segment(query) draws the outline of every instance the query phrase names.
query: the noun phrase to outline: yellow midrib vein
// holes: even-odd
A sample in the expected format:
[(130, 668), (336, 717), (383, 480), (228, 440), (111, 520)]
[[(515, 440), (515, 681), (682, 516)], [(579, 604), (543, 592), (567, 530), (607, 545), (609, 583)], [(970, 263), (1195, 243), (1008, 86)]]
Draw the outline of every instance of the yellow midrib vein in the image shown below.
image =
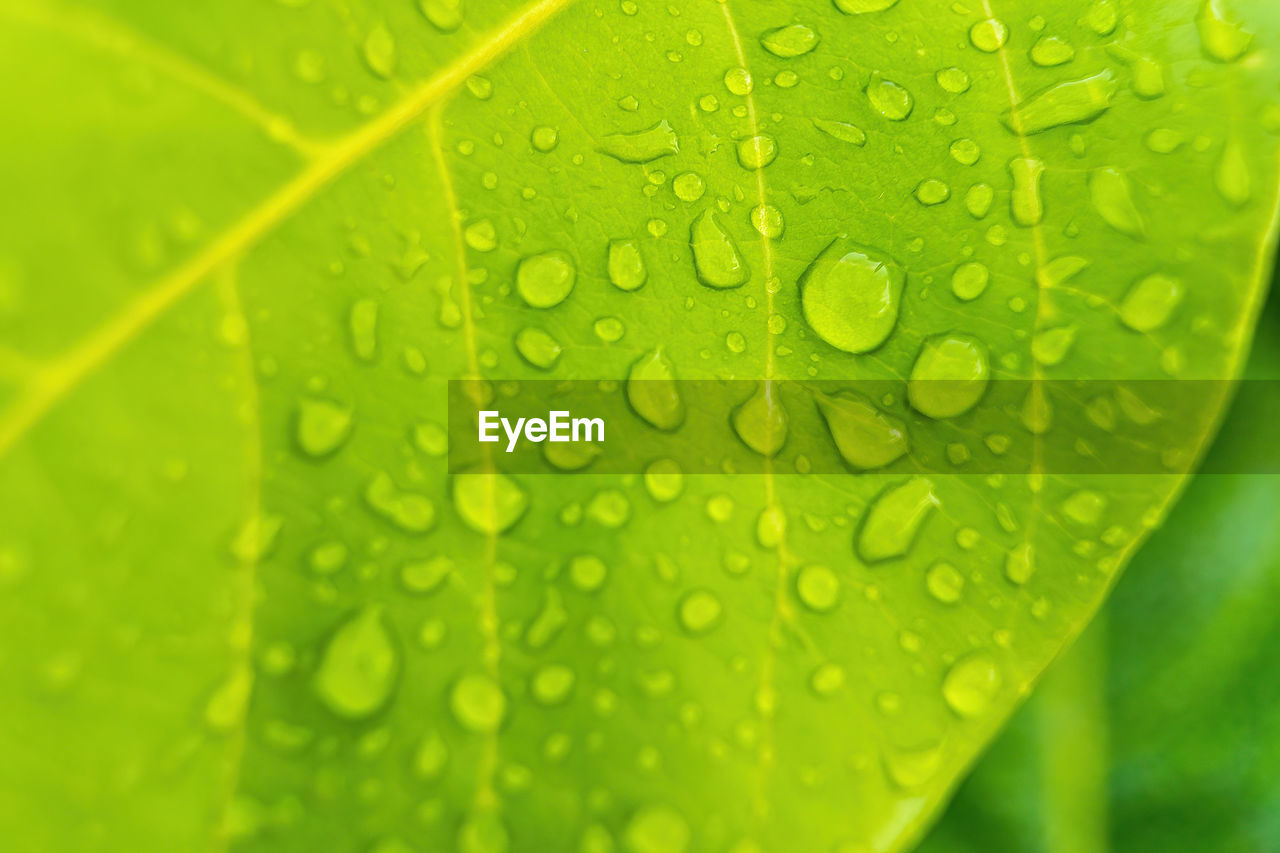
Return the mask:
[(78, 344), (37, 371), (22, 394), (0, 417), (0, 457), (7, 453), (52, 408), (89, 375), (224, 264), (240, 256), (299, 209), (333, 179), (388, 140), (439, 100), (570, 4), (574, 0), (540, 0), (506, 22), (474, 48), (413, 89), (404, 99), (360, 128), (322, 148), (305, 169), (218, 236), (182, 266), (162, 278)]

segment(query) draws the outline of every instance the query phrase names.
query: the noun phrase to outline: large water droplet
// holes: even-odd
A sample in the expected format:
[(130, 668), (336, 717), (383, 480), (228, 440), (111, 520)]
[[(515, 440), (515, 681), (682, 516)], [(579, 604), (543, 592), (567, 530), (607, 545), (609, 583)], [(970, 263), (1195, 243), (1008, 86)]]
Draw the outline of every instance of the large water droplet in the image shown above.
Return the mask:
[(674, 365), (660, 348), (644, 355), (631, 366), (628, 376), (626, 389), (628, 401), (635, 412), (649, 424), (660, 430), (668, 431), (676, 429), (683, 423), (685, 411), (675, 379)]
[(816, 400), (839, 453), (848, 464), (860, 470), (875, 469), (889, 464), (904, 456), (910, 447), (905, 425), (897, 419), (883, 413), (869, 399), (855, 392), (846, 390), (830, 395), (817, 394)]
[(601, 141), (601, 151), (621, 161), (629, 163), (646, 163), (664, 156), (679, 153), (679, 145), (676, 133), (665, 119), (650, 127), (638, 132), (608, 134)]
[(974, 717), (984, 713), (998, 692), (1001, 684), (1000, 673), (995, 663), (987, 653), (978, 651), (969, 654), (954, 662), (944, 678), (942, 688), (943, 697), (949, 707), (957, 714), (963, 717)]
[(740, 165), (747, 169), (752, 170), (763, 168), (773, 162), (778, 152), (777, 142), (771, 136), (760, 134), (745, 138), (739, 142), (737, 148), (737, 154)]
[(1021, 158), (1016, 158), (1010, 162), (1009, 166), (1013, 179), (1013, 188), (1011, 196), (1011, 211), (1014, 222), (1023, 227), (1030, 227), (1040, 224), (1044, 215), (1044, 208), (1041, 193), (1041, 179), (1044, 172), (1044, 165), (1040, 160)]
[(395, 42), (389, 30), (382, 24), (377, 24), (371, 29), (366, 37), (363, 48), (363, 53), (366, 64), (379, 78), (388, 79), (394, 76), (397, 60), (397, 54)]
[(948, 333), (926, 339), (913, 367), (908, 384), (908, 399), (916, 410), (934, 419), (955, 417), (969, 410), (979, 401), (986, 389), (990, 374), (988, 351), (982, 342), (971, 336), (954, 333)]
[(1204, 0), (1196, 17), (1196, 22), (1203, 49), (1211, 58), (1224, 63), (1233, 62), (1245, 54), (1251, 46), (1253, 34), (1231, 18), (1226, 12), (1224, 0)]
[(546, 332), (540, 329), (532, 327), (527, 327), (518, 332), (514, 341), (517, 351), (526, 362), (535, 367), (548, 371), (554, 367), (562, 353), (562, 347), (556, 339)]
[(690, 243), (697, 275), (700, 282), (709, 287), (720, 289), (738, 287), (748, 280), (750, 271), (734, 240), (724, 228), (713, 211), (708, 210), (700, 214), (691, 224)]
[(1090, 77), (1058, 84), (1034, 95), (1006, 114), (1005, 123), (1011, 130), (1025, 134), (1033, 134), (1063, 125), (1091, 121), (1109, 110), (1118, 85), (1113, 73), (1108, 69)]
[(318, 697), (331, 712), (347, 719), (363, 719), (376, 713), (386, 705), (395, 689), (400, 665), (399, 652), (388, 631), (379, 608), (370, 606), (357, 612), (335, 631), (326, 645), (313, 681), (313, 688)]
[(903, 556), (908, 552), (931, 510), (939, 504), (931, 479), (916, 477), (902, 483), (888, 487), (871, 504), (860, 528), (857, 539), (857, 553), (864, 562), (871, 563)]
[(990, 271), (984, 264), (977, 262), (969, 262), (960, 265), (954, 273), (951, 282), (952, 293), (959, 299), (966, 301), (970, 301), (979, 297), (985, 290), (990, 280)]
[(900, 265), (890, 257), (855, 243), (842, 235), (831, 242), (815, 259), (800, 277), (801, 301), (805, 319), (818, 335), (830, 345), (845, 352), (862, 353), (875, 349), (885, 341), (896, 324), (905, 277)]
[(1046, 35), (1039, 38), (1030, 50), (1030, 58), (1034, 64), (1044, 67), (1052, 67), (1064, 64), (1071, 61), (1075, 55), (1075, 50), (1069, 43), (1059, 37)]
[(784, 59), (804, 55), (816, 48), (820, 40), (819, 34), (809, 26), (798, 23), (765, 31), (760, 38), (760, 43), (769, 52)]
[(299, 404), (296, 426), (296, 438), (299, 448), (309, 456), (319, 458), (332, 453), (345, 442), (350, 434), (354, 414), (350, 408), (328, 400), (320, 399), (302, 399)]
[(517, 291), (527, 304), (536, 308), (550, 308), (562, 302), (573, 289), (576, 277), (576, 267), (570, 255), (562, 250), (553, 250), (523, 258), (518, 266), (516, 276)]
[(810, 565), (801, 568), (796, 577), (796, 594), (803, 605), (814, 612), (823, 613), (829, 612), (835, 608), (840, 599), (840, 583), (834, 572), (826, 566), (818, 565)]
[(486, 472), (455, 475), (453, 483), (453, 499), (455, 508), (465, 523), (474, 530), (488, 534), (498, 534), (508, 529), (518, 521), (528, 507), (528, 496), (522, 487), (506, 475)]
[(779, 387), (772, 382), (762, 382), (757, 387), (753, 395), (734, 410), (731, 419), (734, 430), (742, 441), (755, 452), (770, 457), (776, 454), (786, 442), (788, 431), (788, 419), (787, 414), (778, 395)]
[(1118, 231), (1136, 239), (1144, 238), (1146, 229), (1145, 220), (1135, 204), (1128, 178), (1122, 171), (1111, 167), (1104, 167), (1093, 172), (1090, 179), (1090, 192), (1093, 205), (1105, 222)]
[(488, 674), (470, 673), (464, 675), (455, 682), (450, 694), (450, 708), (455, 718), (464, 729), (476, 733), (492, 733), (499, 728), (506, 714), (507, 699), (499, 685)]
[(875, 111), (889, 120), (902, 121), (909, 117), (913, 109), (914, 99), (910, 92), (902, 86), (890, 80), (883, 78), (879, 72), (873, 72), (866, 90), (867, 98)]
[(611, 240), (609, 245), (608, 264), (608, 275), (613, 285), (624, 291), (633, 291), (641, 287), (647, 279), (647, 269), (637, 241), (629, 239)]
[(1181, 280), (1159, 273), (1145, 277), (1134, 284), (1125, 295), (1119, 309), (1120, 318), (1127, 327), (1141, 332), (1148, 332), (1163, 326), (1180, 303), (1184, 294)]
[(974, 24), (969, 31), (969, 38), (974, 47), (986, 53), (993, 53), (1000, 49), (1006, 42), (1008, 37), (1008, 30), (1005, 24), (997, 19), (987, 18)]

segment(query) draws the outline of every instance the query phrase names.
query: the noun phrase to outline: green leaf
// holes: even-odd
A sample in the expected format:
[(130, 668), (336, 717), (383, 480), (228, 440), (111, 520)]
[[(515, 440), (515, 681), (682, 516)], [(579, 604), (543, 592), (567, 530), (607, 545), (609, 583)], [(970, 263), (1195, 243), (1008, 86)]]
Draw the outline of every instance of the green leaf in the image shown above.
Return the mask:
[[(209, 9), (121, 0), (92, 5), (4, 0), (2, 113), (9, 119), (0, 165), (0, 567), (5, 701), (0, 709), (0, 833), (20, 848), (462, 850), (898, 849), (919, 834), (957, 779), (1067, 639), (1078, 633), (1183, 476), (966, 476), (963, 464), (1070, 445), (1086, 424), (1052, 416), (1040, 399), (1016, 413), (1029, 427), (993, 431), (1009, 414), (946, 383), (962, 368), (999, 380), (1227, 379), (1236, 375), (1267, 280), (1277, 184), (1277, 12), (1267, 0), (973, 5), (881, 0), (664, 4), (230, 1)], [(892, 461), (896, 424), (921, 445), (957, 430), (956, 474), (924, 472), (910, 453), (886, 473), (808, 473), (803, 436), (784, 441), (762, 475), (693, 475), (659, 463), (643, 476), (446, 476), (445, 379), (626, 378), (637, 364), (661, 388), (638, 407), (655, 427), (678, 428), (680, 379), (881, 380), (897, 389), (888, 399), (827, 398), (820, 417), (871, 432)], [(1222, 382), (1151, 419), (1139, 394), (1109, 401), (1117, 431), (1093, 439), (1102, 460), (1152, 446), (1189, 461), (1208, 437), (1230, 388)], [(755, 402), (739, 423), (765, 430), (752, 449), (773, 451), (783, 419)]]
[[(1280, 840), (1274, 817), (1274, 756), (1280, 737), (1280, 720), (1273, 669), (1280, 640), (1274, 605), (1280, 576), (1280, 541), (1273, 521), (1280, 513), (1280, 477), (1242, 473), (1200, 476), (1134, 562), (1101, 615), (1052, 671), (984, 758), (921, 849), (933, 853), (993, 850), (1241, 850), (1274, 848)], [(1268, 440), (1258, 425), (1274, 417), (1280, 400), (1272, 393), (1242, 395), (1225, 423), (1208, 461), (1216, 467)], [(1280, 302), (1272, 299), (1249, 364), (1249, 376), (1274, 383), (1280, 376)]]

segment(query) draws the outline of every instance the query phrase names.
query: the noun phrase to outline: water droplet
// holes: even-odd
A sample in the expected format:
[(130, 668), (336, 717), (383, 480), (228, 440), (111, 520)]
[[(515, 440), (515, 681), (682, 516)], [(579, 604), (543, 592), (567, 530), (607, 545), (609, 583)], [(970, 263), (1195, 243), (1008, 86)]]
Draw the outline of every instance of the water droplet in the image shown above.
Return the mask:
[(840, 583), (834, 572), (825, 566), (819, 565), (810, 565), (801, 568), (796, 577), (796, 592), (799, 599), (804, 606), (817, 613), (827, 613), (835, 608), (840, 599)]
[(827, 698), (838, 692), (844, 685), (846, 681), (846, 673), (842, 667), (833, 663), (823, 663), (814, 669), (811, 674), (809, 682), (811, 690), (818, 696), (822, 698)]
[(916, 477), (901, 483), (888, 487), (870, 505), (859, 531), (857, 539), (857, 554), (864, 562), (872, 563), (903, 556), (908, 552), (931, 510), (939, 504), (932, 481), (923, 477)]
[(214, 731), (223, 733), (232, 731), (242, 723), (247, 709), (254, 681), (253, 670), (248, 666), (237, 666), (209, 697), (204, 710), (204, 719), (207, 726)]
[(349, 437), (353, 421), (353, 413), (350, 408), (329, 400), (304, 398), (299, 403), (296, 425), (296, 440), (299, 447), (304, 453), (315, 458), (323, 457), (336, 451)]
[(1075, 57), (1075, 50), (1067, 41), (1055, 36), (1041, 36), (1032, 47), (1030, 53), (1030, 60), (1037, 65), (1044, 67), (1055, 67), (1069, 62)]
[(454, 562), (448, 556), (440, 555), (429, 559), (412, 561), (401, 567), (400, 574), (401, 584), (407, 592), (418, 595), (430, 594), (437, 591), (454, 570)]
[(811, 120), (817, 129), (829, 136), (838, 140), (859, 146), (864, 146), (867, 138), (865, 133), (859, 128), (851, 123), (840, 121), (820, 119)]
[(487, 674), (470, 673), (464, 675), (456, 681), (450, 693), (450, 709), (457, 722), (465, 729), (474, 733), (491, 733), (497, 731), (506, 716), (507, 699), (497, 682)]
[(629, 239), (611, 240), (609, 245), (608, 264), (608, 274), (612, 284), (623, 291), (634, 291), (643, 285), (647, 278), (647, 269), (637, 241)]
[(1105, 222), (1117, 231), (1136, 239), (1143, 239), (1146, 229), (1145, 220), (1134, 202), (1129, 181), (1125, 173), (1115, 168), (1107, 167), (1093, 171), (1090, 180), (1090, 192), (1093, 205)]
[(966, 195), (965, 202), (966, 208), (972, 216), (978, 219), (984, 218), (990, 211), (994, 198), (994, 188), (984, 182), (971, 186)]
[(926, 179), (918, 184), (914, 192), (915, 197), (920, 204), (927, 206), (932, 206), (940, 204), (950, 199), (950, 188), (945, 182), (935, 179)]
[(1008, 36), (1008, 29), (1000, 20), (989, 18), (973, 24), (969, 32), (969, 39), (976, 48), (987, 53), (993, 53), (1000, 49), (1006, 43)]
[(545, 331), (537, 328), (528, 327), (519, 331), (515, 337), (515, 347), (522, 358), (532, 366), (545, 370), (551, 370), (558, 361), (562, 352), (562, 348), (558, 341)]
[(949, 149), (952, 158), (962, 165), (971, 166), (978, 162), (981, 156), (981, 149), (976, 141), (966, 138), (962, 138), (953, 141)]
[(630, 163), (646, 163), (662, 157), (679, 153), (679, 144), (675, 131), (665, 119), (650, 127), (641, 131), (630, 133), (615, 133), (607, 135), (601, 139), (601, 151), (623, 162)]
[(688, 632), (695, 635), (705, 634), (714, 629), (719, 623), (723, 614), (723, 607), (719, 599), (710, 590), (700, 589), (691, 591), (682, 598), (678, 610), (679, 623)]
[(907, 89), (892, 81), (884, 79), (878, 71), (873, 72), (865, 93), (873, 109), (885, 118), (895, 121), (903, 121), (911, 114), (914, 104), (913, 96)]
[(747, 169), (754, 170), (766, 167), (776, 159), (778, 151), (777, 143), (772, 137), (765, 135), (753, 135), (740, 141), (737, 146), (737, 154), (740, 165)]
[(816, 394), (817, 403), (839, 453), (848, 464), (859, 470), (879, 468), (892, 463), (907, 453), (909, 444), (905, 425), (897, 419), (883, 413), (869, 400), (856, 392), (846, 390), (830, 395)]
[(943, 697), (949, 707), (958, 715), (964, 717), (974, 717), (983, 713), (989, 706), (999, 691), (1001, 683), (1000, 673), (995, 663), (987, 653), (979, 651), (970, 653), (955, 662), (945, 676), (942, 687)]
[(683, 489), (683, 474), (676, 460), (663, 458), (655, 461), (646, 468), (644, 475), (645, 487), (653, 499), (664, 503), (672, 501), (679, 497)]
[(389, 79), (394, 76), (397, 60), (396, 46), (393, 37), (384, 24), (377, 24), (369, 32), (365, 39), (363, 53), (365, 61), (370, 70), (379, 77), (383, 79)]
[(1089, 261), (1083, 257), (1067, 255), (1056, 258), (1037, 271), (1036, 276), (1038, 285), (1043, 288), (1050, 289), (1058, 286), (1068, 281), (1080, 272), (1089, 266)]
[(1196, 22), (1203, 49), (1211, 58), (1224, 63), (1234, 62), (1245, 54), (1252, 44), (1253, 34), (1236, 21), (1231, 20), (1226, 11), (1224, 0), (1204, 0), (1196, 17)]
[(1106, 498), (1095, 492), (1087, 490), (1080, 490), (1069, 495), (1061, 505), (1061, 511), (1069, 519), (1079, 525), (1086, 527), (1092, 527), (1098, 524), (1107, 506)]
[(584, 592), (594, 592), (602, 588), (608, 577), (608, 569), (606, 565), (600, 558), (593, 555), (578, 555), (571, 559), (569, 565), (569, 575), (571, 583), (578, 589)]
[(1181, 280), (1158, 273), (1147, 276), (1135, 283), (1124, 296), (1119, 309), (1120, 318), (1127, 327), (1141, 332), (1148, 332), (1164, 326), (1183, 298), (1183, 288)]
[(346, 719), (364, 719), (380, 711), (388, 702), (396, 686), (400, 665), (400, 654), (384, 622), (380, 608), (368, 605), (346, 620), (330, 637), (323, 651), (313, 682), (313, 688), (320, 701), (333, 713)]
[(775, 455), (785, 443), (788, 435), (788, 419), (786, 411), (778, 397), (778, 386), (770, 382), (761, 382), (757, 387), (753, 395), (734, 410), (732, 416), (732, 425), (739, 438), (750, 448), (757, 453), (767, 457)]
[(465, 226), (464, 232), (464, 242), (475, 251), (487, 253), (493, 251), (497, 246), (497, 237), (495, 227), (489, 219), (483, 219)]
[(531, 679), (530, 692), (535, 702), (547, 707), (553, 707), (562, 704), (568, 700), (576, 683), (576, 675), (571, 668), (562, 664), (552, 664), (540, 667)]
[(956, 333), (948, 333), (926, 339), (912, 369), (908, 385), (908, 398), (913, 408), (925, 415), (935, 419), (955, 417), (971, 409), (983, 395), (989, 380), (989, 360), (987, 348), (982, 342), (970, 336)]
[(841, 11), (847, 14), (853, 15), (883, 11), (895, 5), (899, 0), (835, 0), (836, 7)]
[(926, 574), (926, 586), (931, 596), (940, 602), (948, 604), (954, 603), (960, 600), (964, 584), (964, 578), (956, 568), (945, 562), (939, 562), (930, 567)]
[(1013, 178), (1013, 188), (1011, 196), (1011, 210), (1014, 221), (1022, 227), (1031, 227), (1039, 224), (1045, 215), (1041, 193), (1041, 180), (1044, 170), (1043, 162), (1034, 159), (1016, 158), (1010, 162), (1009, 168)]
[(968, 91), (971, 85), (970, 76), (962, 69), (955, 67), (950, 67), (938, 70), (935, 76), (938, 83), (945, 91), (954, 94), (960, 94)]
[(448, 747), (439, 733), (433, 731), (421, 740), (414, 755), (413, 767), (415, 775), (420, 779), (427, 780), (438, 778), (448, 762), (449, 754)]
[(1031, 347), (1032, 355), (1036, 362), (1045, 366), (1054, 366), (1060, 363), (1066, 356), (1074, 342), (1076, 334), (1076, 327), (1071, 325), (1043, 330), (1036, 333), (1032, 340)]
[(1091, 121), (1106, 112), (1110, 107), (1118, 85), (1113, 73), (1108, 69), (1089, 77), (1057, 84), (1030, 97), (1005, 115), (1005, 123), (1014, 133), (1033, 134), (1064, 125)]
[(349, 316), (349, 327), (354, 354), (362, 361), (372, 361), (377, 355), (377, 331), (379, 304), (373, 299), (361, 299), (352, 304)]
[(781, 211), (771, 205), (759, 205), (752, 209), (750, 216), (753, 227), (763, 236), (770, 239), (778, 239), (782, 237), (785, 227)]
[(699, 200), (705, 194), (706, 188), (705, 182), (701, 176), (694, 172), (684, 172), (677, 175), (673, 180), (672, 185), (673, 191), (677, 197), (683, 201), (692, 202)]
[(1244, 149), (1235, 138), (1227, 141), (1215, 172), (1215, 186), (1226, 201), (1238, 207), (1247, 204), (1252, 194), (1252, 182)]
[(1025, 542), (1010, 551), (1006, 557), (1005, 566), (1005, 576), (1012, 584), (1023, 585), (1028, 581), (1034, 572), (1035, 568), (1035, 553), (1033, 543)]
[(625, 326), (619, 318), (610, 316), (598, 318), (593, 324), (593, 330), (599, 339), (607, 343), (612, 343), (621, 339), (625, 333)]
[(459, 28), (463, 20), (461, 5), (461, 0), (419, 0), (419, 8), (431, 24), (443, 32), (452, 32)]
[(943, 753), (940, 742), (914, 749), (886, 748), (883, 753), (883, 761), (886, 774), (897, 787), (908, 790), (920, 787), (930, 781), (936, 774), (941, 764)]
[(887, 339), (897, 321), (905, 275), (898, 263), (887, 256), (855, 243), (842, 235), (832, 241), (813, 261), (799, 279), (802, 307), (806, 321), (825, 342), (845, 352), (862, 353), (875, 349)]
[(370, 481), (365, 489), (364, 498), (370, 509), (403, 530), (410, 533), (425, 533), (435, 524), (435, 506), (426, 496), (399, 489), (389, 475), (379, 471)]
[(958, 266), (952, 277), (951, 286), (953, 294), (959, 299), (967, 302), (980, 297), (987, 287), (990, 279), (990, 272), (986, 266), (978, 262), (968, 262)]
[(750, 94), (753, 89), (753, 81), (751, 75), (745, 68), (735, 67), (726, 72), (723, 79), (725, 87), (733, 94), (743, 96)]
[(559, 249), (529, 256), (521, 260), (517, 268), (516, 279), (517, 290), (524, 301), (533, 308), (550, 308), (562, 302), (573, 289), (576, 277), (576, 267), (569, 254)]
[(680, 397), (675, 379), (675, 366), (659, 348), (644, 355), (631, 366), (627, 381), (627, 398), (634, 411), (649, 424), (660, 430), (667, 431), (674, 430), (683, 423), (685, 415), (684, 404)]
[(813, 50), (820, 41), (820, 35), (810, 27), (803, 24), (791, 24), (791, 25), (765, 31), (760, 38), (761, 45), (769, 52), (779, 57), (790, 58), (805, 54)]
[(522, 487), (512, 479), (502, 473), (463, 473), (455, 476), (453, 482), (453, 500), (455, 508), (467, 526), (482, 533), (497, 534), (507, 530), (521, 518), (528, 506), (528, 496)]
[(558, 141), (558, 132), (556, 128), (548, 126), (538, 126), (533, 129), (530, 138), (531, 143), (535, 150), (545, 153), (553, 150), (557, 147)]
[(1118, 14), (1113, 0), (1094, 0), (1084, 17), (1083, 22), (1098, 35), (1105, 36), (1113, 32), (1117, 26)]
[(713, 211), (707, 210), (700, 214), (691, 225), (690, 244), (699, 281), (706, 286), (718, 289), (739, 287), (750, 278), (750, 271), (734, 240), (724, 228)]
[(691, 831), (685, 818), (673, 808), (663, 805), (646, 805), (640, 807), (631, 817), (622, 833), (622, 841), (627, 853), (686, 853), (691, 839)]

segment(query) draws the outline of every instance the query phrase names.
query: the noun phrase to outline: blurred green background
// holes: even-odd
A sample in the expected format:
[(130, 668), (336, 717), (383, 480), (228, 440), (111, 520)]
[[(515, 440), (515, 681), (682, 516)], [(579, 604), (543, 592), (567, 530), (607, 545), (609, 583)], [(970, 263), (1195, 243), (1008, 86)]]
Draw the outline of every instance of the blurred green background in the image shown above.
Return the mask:
[[(920, 848), (923, 853), (1153, 851), (1280, 851), (1280, 548), (1280, 476), (1235, 474), (1197, 476), (1162, 528), (1141, 549), (1100, 614), (1071, 649), (1056, 662), (1033, 695), (959, 789), (950, 808)], [(1278, 439), (1274, 407), (1263, 395), (1249, 395), (1233, 407), (1209, 456), (1209, 466)], [(1270, 300), (1256, 334), (1248, 374), (1251, 379), (1280, 379), (1280, 282), (1273, 280)]]

